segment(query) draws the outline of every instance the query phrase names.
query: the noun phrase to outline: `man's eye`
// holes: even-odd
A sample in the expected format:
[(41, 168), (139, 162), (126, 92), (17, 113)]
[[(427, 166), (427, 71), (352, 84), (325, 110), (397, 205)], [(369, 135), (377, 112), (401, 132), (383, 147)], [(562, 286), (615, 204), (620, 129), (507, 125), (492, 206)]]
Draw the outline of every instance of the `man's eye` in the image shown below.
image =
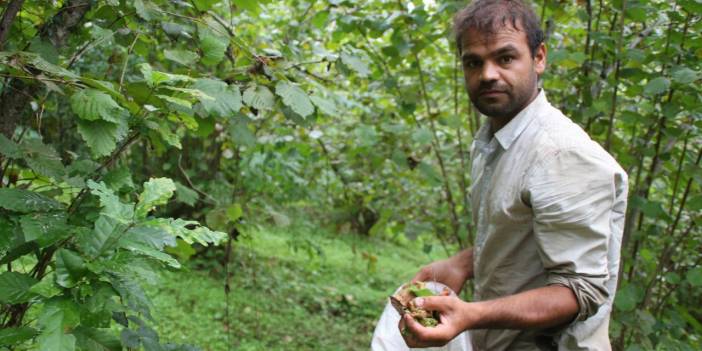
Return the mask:
[(513, 57), (509, 56), (504, 56), (500, 58), (500, 62), (503, 64), (508, 64), (512, 62), (513, 61)]
[(480, 63), (479, 61), (475, 60), (464, 61), (464, 66), (467, 68), (475, 68), (479, 67)]

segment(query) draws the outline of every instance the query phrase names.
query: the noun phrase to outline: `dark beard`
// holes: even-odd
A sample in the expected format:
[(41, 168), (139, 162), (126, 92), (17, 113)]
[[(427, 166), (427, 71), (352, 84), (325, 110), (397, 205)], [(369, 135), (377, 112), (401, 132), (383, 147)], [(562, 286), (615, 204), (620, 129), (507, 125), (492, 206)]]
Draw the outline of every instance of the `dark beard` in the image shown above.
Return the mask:
[[(495, 81), (490, 81), (488, 82), (482, 82), (479, 87), (476, 96), (470, 95), (470, 100), (480, 113), (488, 117), (506, 120), (510, 120), (519, 113), (522, 109), (526, 108), (530, 101), (533, 93), (533, 91), (520, 92), (519, 94), (515, 95), (515, 91), (506, 86), (499, 86)], [(480, 96), (484, 91), (489, 91), (491, 90), (495, 90), (503, 92), (507, 95), (507, 102), (500, 104), (492, 104), (481, 101)]]

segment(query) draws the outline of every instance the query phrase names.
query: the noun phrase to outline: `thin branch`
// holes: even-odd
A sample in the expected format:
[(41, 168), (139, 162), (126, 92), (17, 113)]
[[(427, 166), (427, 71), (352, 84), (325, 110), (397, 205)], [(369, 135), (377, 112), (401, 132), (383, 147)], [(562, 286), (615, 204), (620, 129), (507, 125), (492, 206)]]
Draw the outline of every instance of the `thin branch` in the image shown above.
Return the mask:
[(17, 14), (20, 10), (24, 1), (25, 0), (12, 0), (6, 7), (1, 20), (0, 21), (0, 51), (3, 50), (5, 41), (10, 31), (13, 22)]

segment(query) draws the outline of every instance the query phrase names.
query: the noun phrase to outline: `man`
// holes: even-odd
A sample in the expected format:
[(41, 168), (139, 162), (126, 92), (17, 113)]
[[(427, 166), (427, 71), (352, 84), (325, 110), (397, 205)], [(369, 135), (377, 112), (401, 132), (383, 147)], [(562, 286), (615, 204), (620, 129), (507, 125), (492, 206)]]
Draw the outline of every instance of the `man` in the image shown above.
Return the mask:
[(475, 289), (474, 302), (465, 302), (455, 297), (431, 297), (415, 299), (416, 305), (441, 312), (441, 323), (435, 328), (425, 328), (407, 315), (401, 319), (399, 327), (408, 347), (442, 346), (461, 332), (469, 330), (474, 350), (610, 350), (608, 327), (616, 286), (627, 193), (627, 176), (615, 160), (583, 131), (549, 103), (537, 84), (546, 67), (546, 49), (538, 20), (532, 9), (519, 0), (476, 0), (456, 15), (454, 25), (459, 54), (463, 64), (465, 82), (471, 102), (489, 120), (479, 132), (472, 146), (472, 200), (473, 218), (478, 234), (473, 248), (465, 250), (446, 260), (435, 262), (421, 269), (412, 281), (436, 279), (457, 291), (472, 277)]

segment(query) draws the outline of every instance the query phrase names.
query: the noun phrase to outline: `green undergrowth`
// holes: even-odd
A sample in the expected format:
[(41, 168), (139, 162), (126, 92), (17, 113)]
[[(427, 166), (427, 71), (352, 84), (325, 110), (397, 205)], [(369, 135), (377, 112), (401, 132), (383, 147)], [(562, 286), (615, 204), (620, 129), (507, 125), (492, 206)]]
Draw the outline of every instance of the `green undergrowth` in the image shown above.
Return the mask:
[(229, 266), (231, 290), (227, 301), (225, 288), (224, 246), (208, 251), (191, 260), (185, 271), (163, 273), (161, 281), (149, 291), (154, 303), (154, 315), (162, 341), (196, 345), (205, 350), (359, 350), (368, 349), (374, 326), (389, 296), (399, 284), (408, 281), (421, 265), (443, 256), (439, 249), (426, 253), (427, 244), (420, 241), (399, 243), (347, 234), (333, 234), (313, 228), (299, 226), (294, 228), (261, 228), (247, 231), (235, 242)]

